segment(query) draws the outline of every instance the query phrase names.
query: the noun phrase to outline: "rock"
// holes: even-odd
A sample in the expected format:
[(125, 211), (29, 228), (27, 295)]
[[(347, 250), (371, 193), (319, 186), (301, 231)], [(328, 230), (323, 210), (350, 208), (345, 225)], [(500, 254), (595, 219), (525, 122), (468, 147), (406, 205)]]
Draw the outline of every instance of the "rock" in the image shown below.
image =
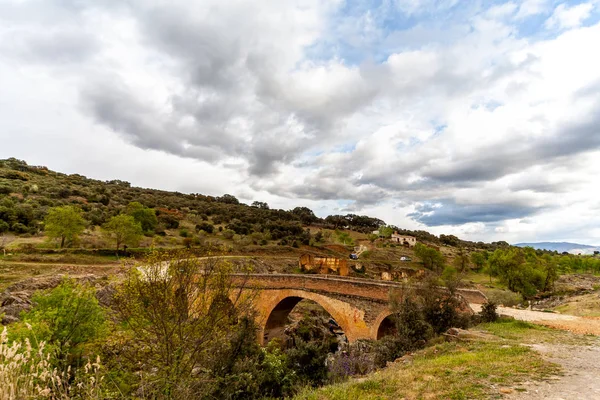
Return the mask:
[(19, 321), (20, 320), (16, 317), (9, 315), (3, 314), (0, 323), (3, 325), (7, 325), (11, 323)]
[(484, 333), (483, 332), (471, 331), (458, 328), (450, 328), (447, 332), (442, 335), (450, 338), (463, 340), (474, 339), (489, 339), (493, 336)]

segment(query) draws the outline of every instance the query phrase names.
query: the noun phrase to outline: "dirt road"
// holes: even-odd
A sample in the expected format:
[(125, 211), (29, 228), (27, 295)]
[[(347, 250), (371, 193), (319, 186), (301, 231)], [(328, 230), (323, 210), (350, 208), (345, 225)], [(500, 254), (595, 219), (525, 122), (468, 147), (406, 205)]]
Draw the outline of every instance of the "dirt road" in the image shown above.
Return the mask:
[[(547, 381), (539, 382), (527, 382), (520, 386), (513, 393), (509, 394), (504, 398), (518, 400), (530, 399), (565, 400), (600, 400), (600, 338), (591, 337), (580, 345), (557, 343), (538, 343), (529, 345), (535, 350), (542, 354), (548, 360), (563, 367), (564, 375)], [(600, 319), (527, 310), (523, 310), (504, 307), (498, 307), (499, 314), (534, 323), (558, 329), (567, 330), (577, 334), (587, 334), (600, 335)], [(476, 311), (480, 311), (481, 305), (471, 304), (472, 308)]]

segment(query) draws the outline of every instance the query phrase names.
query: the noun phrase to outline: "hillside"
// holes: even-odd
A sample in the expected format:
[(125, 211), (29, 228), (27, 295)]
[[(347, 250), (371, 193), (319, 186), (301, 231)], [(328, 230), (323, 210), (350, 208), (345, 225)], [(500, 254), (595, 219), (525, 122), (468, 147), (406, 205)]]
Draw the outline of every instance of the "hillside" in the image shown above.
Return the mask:
[[(252, 244), (309, 245), (311, 241), (307, 228), (314, 232), (320, 229), (345, 230), (364, 234), (363, 239), (387, 223), (377, 218), (357, 214), (335, 215), (319, 218), (307, 207), (297, 207), (290, 210), (271, 209), (266, 202), (256, 201), (249, 205), (242, 203), (230, 193), (215, 197), (194, 193), (190, 194), (153, 189), (134, 187), (128, 182), (120, 180), (101, 181), (87, 178), (78, 174), (69, 175), (54, 171), (44, 166), (30, 166), (24, 161), (12, 158), (0, 161), (0, 233), (10, 233), (21, 237), (38, 236), (44, 231), (44, 220), (50, 208), (71, 205), (80, 209), (87, 225), (88, 233), (93, 232), (115, 216), (127, 211), (127, 207), (134, 202), (152, 210), (158, 220), (151, 230), (146, 230), (146, 236), (155, 238), (153, 245), (169, 247), (180, 244), (185, 237), (193, 236), (194, 231), (209, 234), (216, 232), (230, 231), (245, 238)], [(396, 231), (414, 236), (421, 242), (454, 247), (459, 246), (490, 250), (509, 244), (505, 242), (489, 243), (464, 241), (452, 235), (435, 236), (425, 231), (411, 231), (390, 225), (389, 232)], [(105, 245), (101, 238), (93, 236), (78, 243), (78, 247), (97, 248)]]

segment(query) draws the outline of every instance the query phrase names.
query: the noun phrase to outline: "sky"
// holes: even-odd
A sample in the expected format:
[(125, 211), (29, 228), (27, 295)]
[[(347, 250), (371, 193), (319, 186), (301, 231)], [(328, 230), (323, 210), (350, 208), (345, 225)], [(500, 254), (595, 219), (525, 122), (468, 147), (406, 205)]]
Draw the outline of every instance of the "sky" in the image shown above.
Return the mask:
[(214, 195), (231, 193), (244, 202), (265, 201), (273, 208), (311, 207), (317, 215), (356, 213), (373, 216), (400, 227), (456, 235), (467, 240), (522, 242), (565, 240), (600, 245), (600, 0), (576, 1), (530, 0), (501, 1), (407, 0), (0, 0), (0, 158), (14, 157), (55, 170), (104, 180), (121, 179), (138, 186)]

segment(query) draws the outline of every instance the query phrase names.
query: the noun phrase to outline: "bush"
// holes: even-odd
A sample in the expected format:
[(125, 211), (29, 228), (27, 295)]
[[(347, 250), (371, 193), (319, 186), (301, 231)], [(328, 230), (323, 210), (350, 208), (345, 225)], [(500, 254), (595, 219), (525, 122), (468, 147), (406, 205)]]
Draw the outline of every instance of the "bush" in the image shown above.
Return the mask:
[(520, 294), (512, 292), (507, 290), (495, 289), (488, 289), (485, 294), (488, 298), (488, 301), (492, 302), (498, 305), (503, 305), (509, 307), (515, 306), (523, 302), (523, 298)]
[(235, 234), (235, 232), (229, 229), (227, 229), (223, 231), (222, 234), (225, 239), (232, 239)]
[(204, 223), (197, 224), (195, 228), (196, 232), (203, 231), (207, 233), (212, 234), (214, 231), (214, 226), (211, 224), (207, 222), (202, 222)]
[(483, 303), (482, 309), (480, 313), (481, 321), (484, 322), (495, 322), (498, 320), (499, 316), (497, 312), (497, 305), (493, 302), (488, 301), (484, 305)]
[(327, 360), (330, 381), (337, 382), (342, 381), (351, 376), (362, 375), (372, 372), (377, 368), (375, 364), (375, 352), (371, 349), (364, 348), (371, 344), (359, 342), (350, 346), (347, 351), (341, 351), (336, 353)]
[(66, 278), (61, 284), (52, 290), (35, 293), (32, 298), (35, 307), (22, 315), (22, 321), (17, 327), (15, 334), (18, 338), (29, 340), (32, 344), (40, 340), (46, 342), (48, 346), (56, 351), (56, 360), (63, 362), (69, 357), (72, 362), (81, 357), (84, 345), (92, 341), (104, 333), (105, 327), (104, 313), (96, 298), (94, 289), (80, 285)]

